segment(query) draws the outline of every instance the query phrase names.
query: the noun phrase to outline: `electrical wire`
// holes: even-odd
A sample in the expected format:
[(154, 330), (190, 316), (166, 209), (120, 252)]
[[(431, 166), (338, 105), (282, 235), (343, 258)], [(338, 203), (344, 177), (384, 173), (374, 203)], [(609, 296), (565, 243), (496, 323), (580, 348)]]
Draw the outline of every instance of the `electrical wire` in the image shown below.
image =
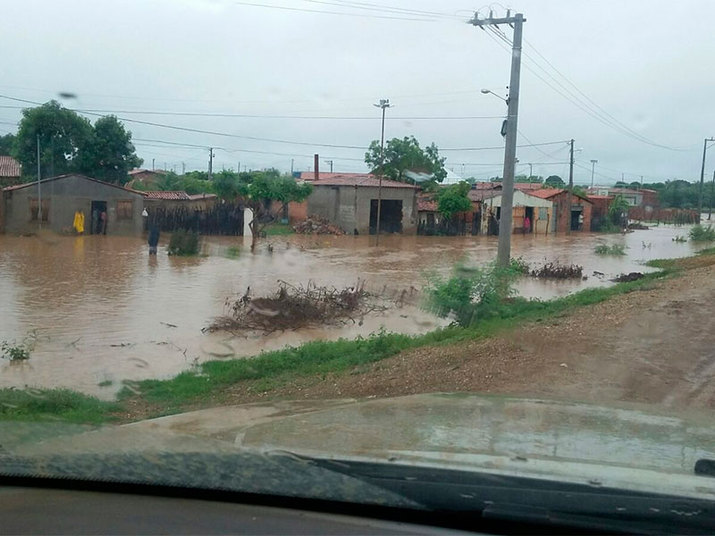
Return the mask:
[(304, 12), (322, 14), (369, 18), (394, 20), (420, 22), (434, 22), (434, 19), (424, 18), (398, 17), (396, 16), (381, 15), (358, 13), (354, 13), (335, 11), (331, 11), (312, 9), (294, 7), (271, 5), (254, 2), (250, 2), (234, 0), (233, 4), (246, 6), (266, 8), (298, 12)]

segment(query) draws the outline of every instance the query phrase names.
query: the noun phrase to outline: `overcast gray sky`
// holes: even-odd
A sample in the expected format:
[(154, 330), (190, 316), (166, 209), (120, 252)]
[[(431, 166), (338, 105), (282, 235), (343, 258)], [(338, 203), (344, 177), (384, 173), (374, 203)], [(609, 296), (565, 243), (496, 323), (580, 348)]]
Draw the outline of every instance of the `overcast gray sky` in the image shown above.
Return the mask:
[[(435, 142), (456, 174), (487, 178), (501, 173), (503, 150), (447, 150), (504, 146), (499, 130), (506, 106), (497, 98), (479, 93), (483, 87), (504, 95), (509, 77), (510, 51), (496, 36), (464, 23), (476, 9), (486, 15), (490, 6), (463, 0), (242, 0), (68, 0), (61, 2), (26, 0), (7, 2), (3, 14), (0, 48), (4, 51), (0, 79), (1, 95), (42, 102), (71, 91), (78, 99), (61, 101), (68, 107), (111, 112), (122, 118), (231, 135), (192, 132), (126, 121), (146, 167), (155, 167), (207, 169), (208, 146), (216, 146), (215, 169), (276, 167), (282, 170), (309, 170), (314, 152), (320, 153), (322, 170), (332, 158), (335, 171), (364, 171), (363, 148), (380, 135), (380, 111), (371, 104), (388, 97), (395, 106), (387, 111), (386, 138), (415, 135), (422, 145)], [(519, 127), (519, 144), (562, 142), (518, 149), (519, 173), (528, 172), (531, 161), (535, 174), (568, 176), (566, 139), (576, 139), (576, 183), (590, 183), (591, 159), (598, 159), (596, 182), (607, 183), (625, 176), (626, 180), (662, 180), (676, 178), (699, 179), (703, 138), (714, 135), (715, 41), (712, 35), (715, 1), (661, 1), (507, 0), (490, 5), (501, 15), (505, 5), (526, 15)], [(19, 102), (0, 97), (0, 133), (14, 132), (20, 116)], [(240, 114), (263, 117), (213, 117), (145, 112)], [(715, 153), (705, 169), (712, 176)], [(510, 39), (511, 28), (501, 28)], [(262, 141), (248, 137), (292, 142)]]

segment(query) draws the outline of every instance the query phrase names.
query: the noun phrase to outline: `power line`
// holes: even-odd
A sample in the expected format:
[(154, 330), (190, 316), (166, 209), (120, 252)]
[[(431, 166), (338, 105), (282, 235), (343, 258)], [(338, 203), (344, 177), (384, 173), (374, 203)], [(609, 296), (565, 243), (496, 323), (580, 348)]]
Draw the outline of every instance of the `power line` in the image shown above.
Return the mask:
[(303, 0), (306, 2), (357, 9), (367, 10), (380, 13), (392, 13), (425, 16), (429, 16), (453, 19), (461, 19), (461, 18), (451, 14), (429, 11), (401, 8), (400, 7), (386, 6), (364, 2), (337, 0), (332, 1), (324, 0)]
[[(572, 104), (603, 124), (626, 136), (646, 144), (673, 151), (680, 151), (685, 149), (668, 146), (655, 142), (636, 132), (614, 118), (599, 106), (586, 101), (567, 87), (525, 51), (523, 51), (524, 56), (529, 59), (531, 63), (524, 62), (524, 67), (554, 91)], [(505, 48), (504, 44), (510, 44), (508, 38), (498, 30), (490, 28), (492, 33), (487, 34), (501, 46)], [(540, 70), (562, 89), (556, 87), (537, 72), (534, 67)], [(567, 80), (580, 93), (585, 96), (573, 83)]]
[(409, 21), (422, 22), (434, 22), (434, 19), (422, 18), (415, 18), (368, 14), (321, 10), (293, 7), (272, 5), (234, 0), (233, 4), (254, 7), (269, 8), (297, 12), (303, 12), (333, 15), (349, 16), (354, 17)]

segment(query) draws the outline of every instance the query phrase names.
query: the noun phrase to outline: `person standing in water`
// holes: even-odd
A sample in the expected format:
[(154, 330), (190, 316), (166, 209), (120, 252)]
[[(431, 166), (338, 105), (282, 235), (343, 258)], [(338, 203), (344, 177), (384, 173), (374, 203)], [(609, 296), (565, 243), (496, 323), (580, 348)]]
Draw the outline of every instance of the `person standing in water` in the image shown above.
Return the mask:
[(160, 234), (160, 230), (158, 225), (155, 222), (150, 224), (148, 237), (149, 251), (149, 255), (156, 255)]

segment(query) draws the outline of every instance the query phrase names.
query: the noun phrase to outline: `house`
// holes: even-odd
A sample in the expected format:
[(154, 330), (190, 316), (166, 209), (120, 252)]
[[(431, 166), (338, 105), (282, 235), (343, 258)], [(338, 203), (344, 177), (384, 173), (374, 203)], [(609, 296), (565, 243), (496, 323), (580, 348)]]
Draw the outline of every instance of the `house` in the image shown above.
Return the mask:
[(591, 231), (591, 225), (592, 209), (593, 203), (588, 198), (574, 193), (570, 193), (568, 190), (559, 188), (542, 188), (542, 189), (530, 191), (529, 195), (553, 202), (552, 223), (551, 232), (563, 233), (569, 231)]
[[(378, 193), (380, 184), (378, 177), (364, 174), (335, 174), (330, 177), (311, 181), (313, 191), (307, 200), (307, 214), (320, 216), (339, 226), (347, 233), (374, 234), (377, 226)], [(381, 207), (380, 226), (381, 232), (415, 234), (417, 229), (417, 193), (419, 187), (409, 184), (383, 179), (381, 183)]]
[(619, 196), (623, 197), (631, 207), (641, 207), (645, 209), (647, 207), (656, 208), (659, 206), (658, 193), (656, 190), (648, 189), (635, 189), (615, 187), (599, 187), (588, 188), (589, 195), (608, 196), (614, 197)]
[(0, 188), (16, 184), (20, 182), (22, 173), (21, 166), (19, 162), (10, 156), (0, 155)]
[[(95, 234), (106, 230), (106, 234), (129, 235), (141, 234), (143, 227), (142, 211), (144, 206), (144, 195), (140, 192), (78, 174), (66, 174), (33, 182), (6, 187), (2, 191), (2, 203), (4, 210), (4, 232), (21, 234), (35, 232), (39, 227), (50, 229), (57, 232), (71, 232), (76, 211), (83, 212), (85, 220), (85, 234)], [(106, 215), (106, 227), (101, 229), (101, 215), (103, 211)]]
[(587, 197), (592, 204), (591, 223), (591, 230), (599, 230), (607, 218), (610, 205), (615, 196), (589, 195)]
[[(512, 215), (512, 232), (517, 233), (524, 233), (524, 218), (528, 217), (531, 223), (528, 231), (535, 234), (545, 234), (553, 231), (553, 204), (551, 200), (534, 195), (537, 190), (524, 191), (515, 189), (513, 194)], [(479, 217), (479, 232), (485, 234), (498, 234), (497, 222), (501, 222), (501, 213), (502, 195), (500, 183), (496, 188), (474, 188), (469, 191), (468, 196), (472, 202), (480, 204)]]

